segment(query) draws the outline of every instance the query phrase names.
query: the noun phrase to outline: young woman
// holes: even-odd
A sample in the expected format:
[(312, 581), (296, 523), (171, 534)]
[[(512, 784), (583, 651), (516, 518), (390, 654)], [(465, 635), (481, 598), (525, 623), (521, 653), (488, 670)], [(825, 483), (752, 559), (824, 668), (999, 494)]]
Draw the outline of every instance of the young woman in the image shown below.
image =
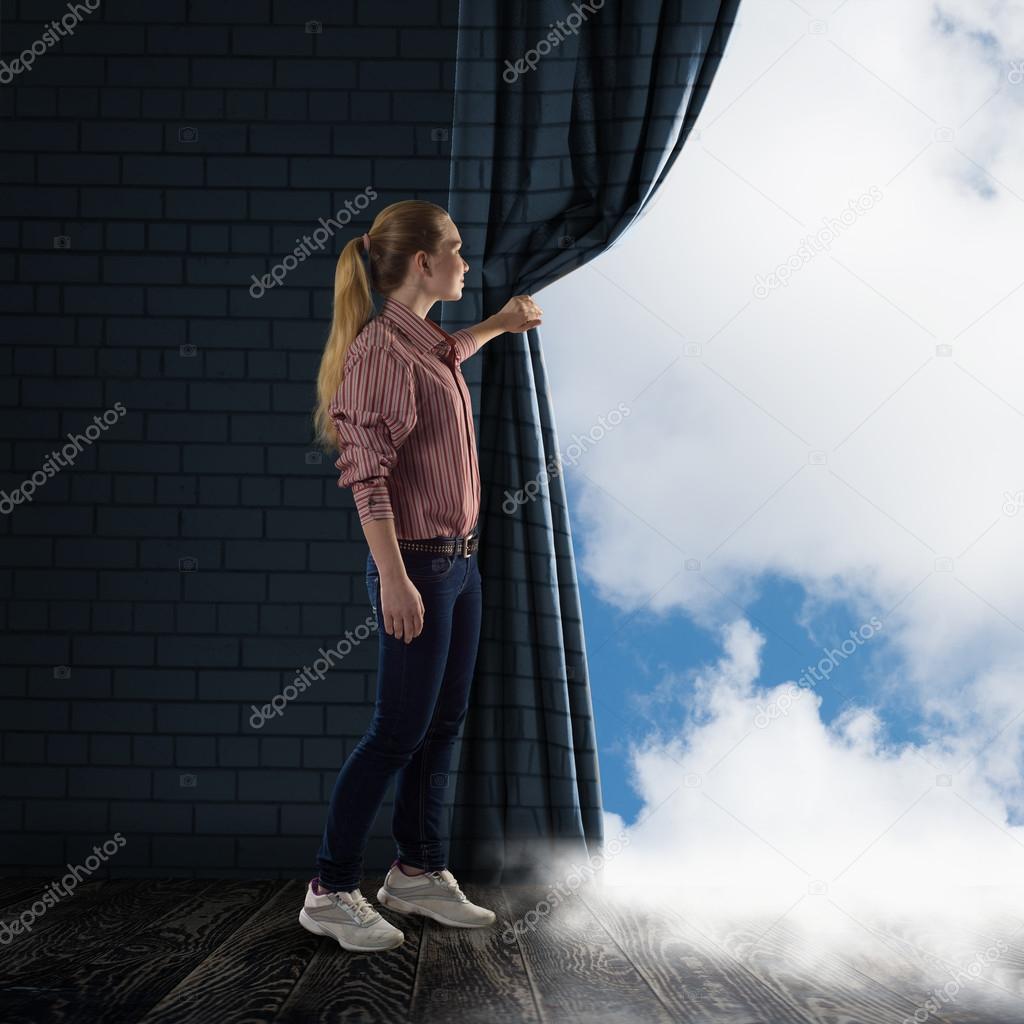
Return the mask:
[[(335, 938), (343, 948), (360, 951), (389, 949), (401, 944), (405, 934), (381, 918), (358, 889), (365, 843), (391, 778), (397, 775), (393, 826), (397, 855), (377, 895), (380, 903), (399, 912), (420, 914), (454, 927), (482, 927), (495, 922), (494, 913), (469, 901), (446, 866), (445, 817), (451, 751), (466, 713), (481, 624), (481, 579), (477, 562), (480, 483), (471, 399), (459, 365), (492, 338), (506, 331), (521, 332), (541, 323), (541, 311), (528, 295), (518, 295), (484, 322), (449, 335), (426, 316), (436, 302), (460, 300), (466, 270), (458, 230), (442, 206), (409, 199), (381, 210), (367, 233), (344, 246), (335, 273), (333, 322), (319, 369), (316, 426), (319, 441), (328, 452), (338, 451), (339, 486), (350, 487), (368, 547), (365, 582), (379, 631), (377, 694), (372, 723), (341, 768), (334, 787), (317, 862), (318, 876), (310, 881), (299, 918), (304, 929)], [(376, 317), (370, 288), (385, 298)]]

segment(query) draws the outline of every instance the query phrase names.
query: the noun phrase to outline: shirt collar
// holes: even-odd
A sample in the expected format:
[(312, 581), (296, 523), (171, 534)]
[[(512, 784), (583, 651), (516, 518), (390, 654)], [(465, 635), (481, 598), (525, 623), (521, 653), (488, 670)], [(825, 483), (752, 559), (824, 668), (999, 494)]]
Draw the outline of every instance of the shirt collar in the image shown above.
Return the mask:
[(419, 316), (407, 306), (392, 297), (388, 296), (384, 300), (378, 314), (391, 320), (419, 351), (445, 356), (453, 346), (451, 336), (431, 320)]

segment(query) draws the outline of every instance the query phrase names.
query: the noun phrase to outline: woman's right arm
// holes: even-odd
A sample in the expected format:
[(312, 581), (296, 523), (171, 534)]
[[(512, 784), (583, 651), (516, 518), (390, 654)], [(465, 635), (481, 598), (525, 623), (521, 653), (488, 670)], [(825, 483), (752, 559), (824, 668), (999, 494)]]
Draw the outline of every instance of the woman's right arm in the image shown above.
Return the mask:
[(415, 389), (410, 368), (383, 346), (371, 346), (346, 365), (343, 380), (330, 411), (337, 429), (339, 457), (335, 466), (340, 470), (339, 485), (351, 488), (363, 531), (380, 576), (380, 593), (385, 632), (408, 643), (422, 632), (424, 611), (421, 595), (407, 576), (398, 544), (387, 478), (397, 462), (399, 450), (416, 423)]
[(384, 630), (388, 633), (408, 643), (422, 632), (424, 619), (424, 607), (420, 593), (408, 577), (397, 541), (393, 518), (381, 518), (362, 522), (363, 530), (380, 575), (380, 591)]

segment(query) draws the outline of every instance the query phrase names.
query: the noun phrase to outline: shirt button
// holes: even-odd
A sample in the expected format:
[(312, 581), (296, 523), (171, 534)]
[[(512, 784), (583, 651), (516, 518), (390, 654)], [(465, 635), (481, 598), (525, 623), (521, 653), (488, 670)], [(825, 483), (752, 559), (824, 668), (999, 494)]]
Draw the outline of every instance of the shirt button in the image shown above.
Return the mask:
[(337, 417), (338, 419), (342, 421), (346, 421), (347, 419), (346, 415), (343, 413), (339, 413)]

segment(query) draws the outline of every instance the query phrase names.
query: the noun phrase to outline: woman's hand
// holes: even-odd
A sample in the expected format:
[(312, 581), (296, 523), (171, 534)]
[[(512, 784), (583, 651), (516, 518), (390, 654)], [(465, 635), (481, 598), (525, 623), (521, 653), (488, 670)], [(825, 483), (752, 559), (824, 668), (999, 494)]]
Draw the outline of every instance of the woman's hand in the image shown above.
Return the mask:
[(522, 333), (541, 324), (542, 311), (534, 302), (530, 296), (525, 294), (512, 297), (499, 312), (495, 315), (502, 330), (515, 333)]
[(409, 643), (422, 632), (424, 619), (424, 606), (420, 594), (404, 570), (400, 575), (386, 578), (382, 576), (380, 582), (380, 597), (385, 631), (390, 635)]

